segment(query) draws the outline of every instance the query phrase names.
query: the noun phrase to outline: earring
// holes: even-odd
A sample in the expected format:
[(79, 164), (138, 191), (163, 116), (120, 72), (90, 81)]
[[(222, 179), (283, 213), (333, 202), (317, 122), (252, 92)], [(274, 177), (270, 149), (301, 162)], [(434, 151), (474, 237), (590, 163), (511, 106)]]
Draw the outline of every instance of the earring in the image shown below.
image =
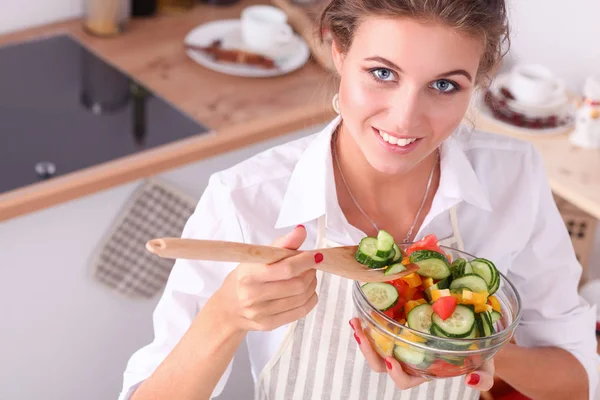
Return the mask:
[(332, 101), (332, 105), (334, 110), (337, 114), (340, 114), (339, 99), (339, 95), (337, 92), (333, 97)]

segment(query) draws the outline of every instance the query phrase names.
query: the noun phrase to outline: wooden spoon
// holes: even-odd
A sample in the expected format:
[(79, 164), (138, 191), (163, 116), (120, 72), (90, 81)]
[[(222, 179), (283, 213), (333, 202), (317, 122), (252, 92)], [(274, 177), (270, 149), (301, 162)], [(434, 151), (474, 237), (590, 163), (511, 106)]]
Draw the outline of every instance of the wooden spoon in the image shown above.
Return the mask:
[[(269, 246), (249, 244), (235, 242), (174, 238), (155, 238), (146, 243), (146, 250), (163, 258), (246, 263), (259, 263), (270, 264), (300, 253), (302, 251)], [(362, 282), (381, 282), (393, 280), (411, 274), (419, 268), (413, 264), (408, 265), (406, 270), (396, 274), (386, 276), (383, 269), (376, 269), (370, 268), (356, 261), (354, 256), (358, 246), (341, 246), (314, 250), (323, 253), (324, 259), (321, 263), (315, 265), (315, 268), (327, 272), (346, 278)]]

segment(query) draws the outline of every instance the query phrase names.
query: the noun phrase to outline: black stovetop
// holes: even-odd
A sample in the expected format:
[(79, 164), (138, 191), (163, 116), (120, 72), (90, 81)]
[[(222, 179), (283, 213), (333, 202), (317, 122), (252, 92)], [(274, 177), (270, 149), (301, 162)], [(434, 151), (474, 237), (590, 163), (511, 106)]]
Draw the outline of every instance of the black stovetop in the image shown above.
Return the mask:
[(88, 50), (69, 35), (60, 35), (38, 40), (0, 47), (0, 193), (66, 174), (195, 135), (208, 132), (208, 128), (199, 124), (164, 100), (154, 95), (141, 85)]

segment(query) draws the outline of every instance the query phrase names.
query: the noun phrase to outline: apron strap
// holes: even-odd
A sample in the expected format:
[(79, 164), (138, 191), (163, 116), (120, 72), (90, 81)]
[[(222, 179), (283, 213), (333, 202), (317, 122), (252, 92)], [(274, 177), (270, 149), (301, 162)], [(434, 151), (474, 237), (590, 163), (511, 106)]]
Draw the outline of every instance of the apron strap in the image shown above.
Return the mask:
[(456, 209), (456, 205), (453, 205), (449, 211), (451, 223), (453, 231), (453, 235), (456, 242), (457, 248), (459, 250), (464, 251), (464, 245), (460, 232), (458, 225), (458, 222)]

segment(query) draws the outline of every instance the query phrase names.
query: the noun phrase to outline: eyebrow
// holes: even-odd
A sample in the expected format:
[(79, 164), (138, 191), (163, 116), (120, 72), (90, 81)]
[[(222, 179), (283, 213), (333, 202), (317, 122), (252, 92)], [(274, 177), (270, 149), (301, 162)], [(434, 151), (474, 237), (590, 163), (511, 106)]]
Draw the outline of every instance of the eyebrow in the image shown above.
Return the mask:
[[(372, 56), (374, 57), (369, 57), (364, 60), (369, 61), (376, 61), (381, 63), (393, 69), (403, 72), (403, 70), (397, 65), (391, 61), (385, 58), (378, 56)], [(470, 81), (472, 81), (472, 77), (466, 70), (462, 69), (457, 69), (455, 70), (449, 71), (438, 75), (436, 78), (440, 78), (455, 75), (462, 75), (466, 77)]]

